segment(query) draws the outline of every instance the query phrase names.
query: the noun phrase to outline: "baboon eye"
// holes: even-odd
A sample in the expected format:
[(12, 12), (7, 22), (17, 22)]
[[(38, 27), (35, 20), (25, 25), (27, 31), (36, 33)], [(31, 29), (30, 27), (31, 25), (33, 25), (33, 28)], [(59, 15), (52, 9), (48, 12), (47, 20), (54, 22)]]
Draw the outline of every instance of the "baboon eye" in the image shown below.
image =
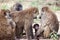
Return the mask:
[(37, 19), (37, 17), (32, 18), (35, 19)]

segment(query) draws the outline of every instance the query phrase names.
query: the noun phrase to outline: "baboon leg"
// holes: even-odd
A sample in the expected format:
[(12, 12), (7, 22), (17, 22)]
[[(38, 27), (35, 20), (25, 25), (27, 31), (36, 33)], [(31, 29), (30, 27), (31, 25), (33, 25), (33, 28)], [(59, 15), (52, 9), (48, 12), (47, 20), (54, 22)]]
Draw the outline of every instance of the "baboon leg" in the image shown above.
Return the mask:
[(33, 32), (31, 24), (29, 21), (26, 21), (24, 26), (26, 33), (26, 37), (27, 35), (28, 40), (32, 40), (33, 34), (32, 30)]
[(26, 28), (25, 31), (26, 31), (26, 35), (28, 39), (29, 40), (29, 39), (33, 39), (33, 33), (31, 29), (32, 28)]
[(39, 28), (36, 33), (36, 36), (39, 36), (44, 30), (44, 28)]
[(17, 31), (15, 32), (16, 38), (20, 39), (22, 37), (23, 31), (23, 27), (19, 25), (20, 26), (17, 25), (15, 29)]
[(39, 40), (39, 38), (38, 38), (44, 30), (45, 29), (40, 27), (35, 34), (35, 39)]
[(32, 26), (31, 24), (30, 30), (30, 34), (33, 40), (33, 37), (34, 39), (33, 32)]
[(44, 29), (43, 36), (44, 34), (44, 38), (48, 38), (50, 33), (50, 29), (47, 25)]

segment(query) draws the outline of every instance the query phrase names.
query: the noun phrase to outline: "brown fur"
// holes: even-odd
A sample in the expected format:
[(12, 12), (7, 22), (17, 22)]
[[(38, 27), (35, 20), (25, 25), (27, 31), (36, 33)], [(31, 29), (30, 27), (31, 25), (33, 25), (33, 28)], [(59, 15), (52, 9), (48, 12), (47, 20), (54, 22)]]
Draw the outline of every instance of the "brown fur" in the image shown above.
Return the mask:
[(6, 10), (0, 10), (0, 40), (14, 40), (14, 33), (12, 27), (11, 29), (11, 25), (9, 25), (6, 18), (5, 19)]
[(44, 37), (47, 38), (49, 36), (50, 32), (50, 28), (47, 26), (46, 26), (43, 33)]
[[(58, 32), (58, 28), (59, 28), (59, 22), (58, 22), (57, 16), (55, 15), (54, 12), (52, 11), (48, 7), (43, 7), (41, 11), (42, 12), (41, 14), (43, 15), (41, 15), (41, 19), (42, 19), (42, 26), (41, 26), (41, 29), (40, 29), (37, 31), (37, 35), (39, 35), (42, 31), (44, 35), (44, 38), (46, 38), (49, 37), (49, 34), (54, 31), (54, 32)], [(46, 15), (44, 16), (44, 15)], [(43, 29), (41, 30), (41, 29)], [(43, 23), (44, 22), (44, 23)], [(44, 31), (44, 32), (43, 31)]]
[(32, 26), (34, 15), (35, 14), (37, 15), (35, 15), (36, 17), (39, 13), (38, 14), (38, 9), (35, 7), (31, 7), (31, 8), (24, 10), (12, 12), (11, 13), (12, 16), (14, 21), (15, 21), (17, 26), (16, 27), (16, 34), (17, 38), (21, 38), (21, 37), (23, 30), (24, 29), (25, 29), (27, 38), (30, 40), (30, 38), (33, 38)]

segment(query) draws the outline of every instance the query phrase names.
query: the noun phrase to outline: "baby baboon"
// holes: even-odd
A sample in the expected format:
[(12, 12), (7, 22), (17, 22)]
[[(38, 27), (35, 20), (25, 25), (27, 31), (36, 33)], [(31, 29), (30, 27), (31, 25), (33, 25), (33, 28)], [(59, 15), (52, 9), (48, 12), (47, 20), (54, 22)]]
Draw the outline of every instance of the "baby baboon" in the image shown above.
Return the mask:
[(7, 10), (2, 10), (4, 9), (0, 10), (0, 40), (15, 40), (15, 39), (14, 35), (15, 37), (14, 30), (12, 29), (13, 25), (12, 27), (8, 22), (7, 17), (6, 19), (6, 14), (9, 13)]
[(35, 34), (37, 32), (39, 28), (39, 24), (34, 24), (33, 27), (35, 30)]
[(36, 32), (37, 32), (39, 28), (39, 24), (34, 24), (33, 27), (35, 30), (34, 35), (35, 33), (34, 38), (39, 39), (37, 38), (39, 37), (36, 38)]
[(31, 7), (31, 8), (19, 11), (17, 11), (11, 12), (12, 17), (16, 24), (17, 25), (15, 30), (16, 32), (15, 31), (16, 37), (20, 39), (22, 35), (23, 31), (23, 28), (25, 30), (27, 38), (29, 39), (27, 40), (30, 40), (30, 38), (33, 38), (33, 33), (32, 28), (33, 18), (39, 14), (38, 9), (35, 7)]
[(18, 11), (22, 10), (22, 5), (19, 3), (17, 3), (12, 6), (14, 7), (11, 7), (11, 10), (14, 11)]
[[(47, 7), (43, 7), (41, 10), (41, 17), (40, 15), (41, 21), (41, 26), (38, 30), (36, 34), (39, 35), (42, 31), (45, 39), (46, 38), (50, 36), (48, 35), (52, 32), (58, 32), (59, 24), (57, 17), (54, 13), (55, 12), (53, 12)], [(44, 32), (43, 33), (43, 31), (44, 31)]]

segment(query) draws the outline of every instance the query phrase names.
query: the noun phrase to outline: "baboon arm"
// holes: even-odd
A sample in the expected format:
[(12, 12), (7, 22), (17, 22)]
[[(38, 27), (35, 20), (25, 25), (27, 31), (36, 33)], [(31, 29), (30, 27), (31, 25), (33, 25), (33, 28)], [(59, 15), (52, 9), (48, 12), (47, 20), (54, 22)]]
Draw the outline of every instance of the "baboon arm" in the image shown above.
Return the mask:
[(42, 28), (38, 29), (38, 31), (36, 33), (37, 36), (41, 34), (39, 33), (41, 33), (45, 30)]

